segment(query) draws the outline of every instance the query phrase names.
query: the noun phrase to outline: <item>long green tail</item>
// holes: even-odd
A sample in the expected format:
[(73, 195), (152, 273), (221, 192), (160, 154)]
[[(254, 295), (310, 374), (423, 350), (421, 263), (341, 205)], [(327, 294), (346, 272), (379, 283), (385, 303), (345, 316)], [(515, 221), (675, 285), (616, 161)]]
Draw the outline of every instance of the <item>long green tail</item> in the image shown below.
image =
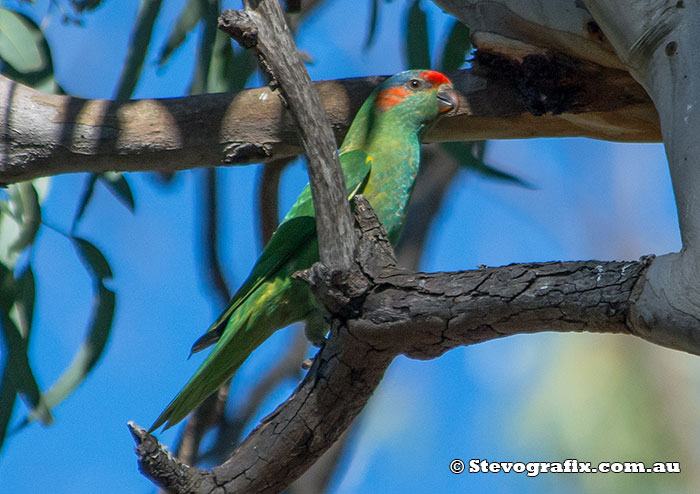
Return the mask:
[(308, 288), (300, 282), (286, 278), (277, 278), (266, 283), (252, 294), (232, 316), (218, 343), (189, 381), (150, 427), (150, 433), (165, 423), (165, 430), (182, 420), (195, 408), (222, 385), (243, 363), (252, 352), (273, 333), (278, 329), (305, 318), (308, 312)]

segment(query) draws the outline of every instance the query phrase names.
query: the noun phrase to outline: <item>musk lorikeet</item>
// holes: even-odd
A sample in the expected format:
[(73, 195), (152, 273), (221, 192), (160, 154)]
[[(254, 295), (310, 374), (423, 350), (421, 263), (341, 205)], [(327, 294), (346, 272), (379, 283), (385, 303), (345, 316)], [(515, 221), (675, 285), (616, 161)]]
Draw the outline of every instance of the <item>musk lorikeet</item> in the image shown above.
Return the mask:
[[(179, 422), (229, 378), (255, 349), (278, 329), (303, 320), (307, 322), (307, 332), (320, 337), (326, 332), (325, 313), (304, 282), (292, 278), (293, 273), (309, 267), (319, 259), (313, 205), (309, 186), (307, 185), (268, 243), (248, 278), (233, 297), (228, 307), (203, 336), (192, 347), (193, 354), (215, 343), (215, 347), (190, 380), (151, 426), (151, 432), (165, 423), (166, 429)], [(458, 99), (449, 79), (441, 73), (433, 71), (408, 70), (387, 79), (369, 96), (356, 115), (340, 149), (340, 157), (349, 199), (361, 192), (369, 201), (388, 234), (392, 244), (396, 243), (403, 227), (406, 208), (419, 167), (421, 138), (438, 117), (456, 107)]]

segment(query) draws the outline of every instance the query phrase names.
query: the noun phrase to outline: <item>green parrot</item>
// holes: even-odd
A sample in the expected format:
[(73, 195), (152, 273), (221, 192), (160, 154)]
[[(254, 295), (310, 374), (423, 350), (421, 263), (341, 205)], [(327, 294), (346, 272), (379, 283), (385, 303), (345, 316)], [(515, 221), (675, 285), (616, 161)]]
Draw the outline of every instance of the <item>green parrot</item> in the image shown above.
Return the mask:
[[(192, 354), (217, 343), (215, 347), (189, 381), (151, 426), (150, 432), (164, 424), (166, 429), (178, 423), (234, 374), (252, 352), (277, 330), (298, 321), (306, 321), (309, 339), (320, 340), (327, 331), (326, 314), (304, 282), (292, 278), (293, 273), (308, 268), (319, 260), (313, 204), (308, 184), (265, 247), (250, 275), (233, 297), (228, 307), (201, 338), (193, 344)], [(340, 149), (340, 159), (349, 198), (361, 193), (367, 198), (387, 232), (392, 245), (396, 244), (404, 223), (406, 207), (413, 188), (420, 162), (420, 139), (437, 118), (458, 105), (458, 98), (448, 78), (439, 72), (424, 70), (408, 70), (388, 78), (368, 98), (357, 113)]]

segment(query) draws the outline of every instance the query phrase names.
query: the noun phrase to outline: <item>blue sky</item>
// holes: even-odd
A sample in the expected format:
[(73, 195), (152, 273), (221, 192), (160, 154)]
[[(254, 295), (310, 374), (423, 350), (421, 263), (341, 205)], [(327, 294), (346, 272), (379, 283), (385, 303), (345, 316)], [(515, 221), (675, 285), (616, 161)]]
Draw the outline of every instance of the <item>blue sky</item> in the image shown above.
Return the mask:
[[(52, 493), (155, 492), (153, 485), (138, 472), (127, 420), (148, 426), (197, 367), (202, 357), (186, 360), (191, 343), (206, 329), (218, 310), (199, 271), (202, 251), (197, 238), (201, 170), (182, 171), (170, 188), (156, 187), (152, 175), (128, 174), (137, 205), (133, 216), (100, 186), (78, 232), (98, 245), (110, 262), (115, 276), (108, 286), (117, 291), (117, 307), (111, 341), (95, 372), (55, 413), (56, 423), (47, 429), (35, 424), (7, 440), (0, 461), (0, 492)], [(527, 478), (521, 475), (453, 475), (447, 470), (450, 459), (488, 458), (497, 461), (562, 460), (583, 455), (583, 444), (556, 439), (560, 419), (580, 412), (550, 378), (558, 355), (579, 355), (571, 379), (581, 373), (594, 391), (613, 378), (596, 371), (627, 362), (631, 351), (675, 379), (668, 385), (685, 399), (690, 411), (697, 400), (699, 365), (693, 357), (623, 337), (542, 334), (516, 337), (452, 351), (429, 362), (397, 358), (362, 416), (353, 450), (339, 470), (332, 492), (451, 492), (472, 490), (490, 492), (580, 492), (584, 485), (576, 476)], [(619, 144), (581, 139), (540, 139), (490, 142), (486, 161), (537, 186), (533, 190), (491, 181), (465, 171), (459, 173), (430, 232), (422, 269), (428, 271), (471, 269), (479, 264), (500, 265), (514, 262), (583, 259), (634, 259), (648, 253), (662, 254), (681, 248), (669, 175), (662, 145)], [(81, 342), (91, 303), (90, 283), (67, 240), (43, 227), (32, 255), (39, 286), (31, 355), (41, 384), (48, 385), (60, 374)], [(392, 73), (403, 69), (401, 26), (406, 2), (383, 3), (374, 47), (363, 51), (370, 6), (350, 0), (327, 2), (302, 24), (298, 42), (315, 60), (308, 68), (313, 80)], [(85, 18), (85, 28), (61, 25), (55, 13), (43, 22), (54, 54), (57, 80), (72, 95), (108, 99), (116, 88), (138, 2), (109, 2)], [(235, 286), (245, 278), (259, 251), (253, 195), (260, 166), (225, 168), (221, 199), (228, 206), (221, 223), (221, 249), (228, 280)], [(185, 0), (166, 0), (154, 33), (154, 41), (136, 97), (183, 96), (189, 83), (196, 32), (163, 69), (157, 70), (154, 59)], [(68, 230), (85, 176), (56, 176), (43, 209), (46, 222)], [(241, 395), (253, 378), (273, 362), (296, 329), (286, 329), (267, 341), (241, 370), (232, 395)], [(288, 207), (306, 181), (304, 166), (298, 163), (283, 174), (282, 205)], [(431, 3), (422, 2), (429, 14), (434, 54), (440, 51), (449, 18)], [(614, 423), (583, 429), (604, 459), (615, 450), (609, 439)], [(550, 404), (551, 421), (543, 424), (530, 416), (533, 395)], [(261, 417), (293, 390), (292, 382), (273, 393)], [(699, 437), (694, 413), (682, 425), (692, 437)], [(45, 0), (29, 11), (40, 22), (47, 7)], [(662, 421), (667, 412), (660, 404), (648, 413)], [(647, 386), (640, 376), (632, 376), (629, 386)], [(171, 445), (177, 430), (158, 436)], [(577, 421), (584, 428), (596, 411)], [(20, 420), (25, 411), (18, 405), (14, 419)], [(698, 458), (697, 448), (680, 459)], [(603, 361), (587, 361), (593, 352)]]

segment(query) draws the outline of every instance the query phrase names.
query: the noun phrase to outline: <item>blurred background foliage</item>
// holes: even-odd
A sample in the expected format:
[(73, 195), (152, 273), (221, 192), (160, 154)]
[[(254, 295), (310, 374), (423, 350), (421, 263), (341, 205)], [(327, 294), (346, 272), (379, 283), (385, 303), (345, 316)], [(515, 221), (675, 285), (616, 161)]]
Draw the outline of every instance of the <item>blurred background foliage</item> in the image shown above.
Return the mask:
[[(230, 198), (238, 192), (225, 174), (237, 172), (210, 167), (200, 172), (152, 175), (133, 189), (134, 176), (114, 172), (82, 176), (79, 194), (61, 223), (47, 221), (46, 195), (63, 195), (61, 180), (44, 178), (0, 189), (0, 288), (2, 379), (0, 386), (0, 469), (5, 455), (22, 455), (7, 437), (19, 438), (35, 420), (46, 426), (69, 417), (54, 418), (54, 410), (94, 372), (119, 326), (115, 314), (124, 294), (112, 271), (136, 278), (140, 274), (113, 263), (108, 253), (111, 238), (93, 225), (111, 221), (103, 201), (94, 200), (106, 191), (134, 218), (152, 215), (147, 197), (184, 188), (194, 190), (194, 226), (170, 232), (164, 243), (182, 243), (187, 233), (200, 251), (195, 267), (214, 316), (231, 296), (231, 287), (244, 278), (248, 268), (224, 253), (247, 251), (251, 259), (272, 232), (284, 207), (297, 192), (282, 183), (291, 172), (303, 182), (299, 160), (281, 160), (258, 167), (255, 189), (244, 209)], [(458, 456), (518, 461), (580, 459), (584, 461), (684, 461), (684, 475), (550, 476), (536, 484), (499, 476), (488, 480), (491, 491), (515, 487), (526, 492), (588, 491), (604, 487), (615, 492), (686, 492), (697, 483), (698, 437), (698, 365), (686, 357), (627, 338), (592, 336), (585, 338), (562, 336), (535, 341), (533, 337), (518, 338), (514, 346), (537, 345), (550, 357), (515, 380), (526, 388), (505, 399), (498, 384), (487, 391), (474, 375), (483, 361), (460, 367), (465, 386), (474, 386), (475, 413), (482, 421), (434, 427), (432, 474), (467, 485), (447, 472), (448, 459)], [(254, 59), (215, 28), (220, 10), (239, 5), (215, 0), (142, 1), (129, 3), (132, 23), (117, 26), (129, 32), (123, 63), (117, 60), (119, 76), (112, 83), (114, 100), (128, 100), (152, 79), (176, 71), (188, 80), (180, 94), (232, 91), (262, 84)], [(467, 67), (471, 48), (468, 28), (442, 13), (426, 0), (368, 0), (365, 19), (354, 19), (342, 30), (314, 27), (329, 1), (303, 0), (299, 11), (287, 13), (290, 25), (298, 37), (310, 36), (302, 46), (311, 68), (320, 63), (313, 49), (335, 30), (341, 38), (333, 70), (347, 77), (361, 74), (342, 72), (347, 51), (381, 60), (381, 29), (394, 33), (401, 57), (387, 65), (392, 68), (433, 68), (449, 73)], [(220, 463), (265, 411), (283, 399), (301, 374), (300, 362), (312, 353), (299, 330), (294, 332), (259, 371), (240, 376), (245, 385), (230, 400), (228, 385), (204, 404), (174, 438), (174, 448), (185, 461), (206, 466)], [(469, 142), (424, 145), (424, 161), (397, 254), (403, 266), (428, 269), (432, 230), (445, 221), (445, 209), (451, 189), (464, 186), (464, 177), (476, 176), (512, 187), (520, 194), (550, 186), (509, 171), (520, 158), (517, 153), (502, 154), (509, 167), (494, 166), (489, 159), (491, 142)], [(63, 93), (74, 81), (56, 81), (52, 51), (77, 44), (44, 33), (76, 33), (113, 2), (97, 0), (45, 0), (0, 2), (0, 55), (3, 75), (48, 93)], [(406, 450), (408, 443), (393, 436), (406, 432), (403, 418), (392, 424), (395, 402), (407, 410), (415, 406), (396, 390), (383, 388), (350, 431), (290, 492), (325, 492), (343, 485), (358, 488), (367, 484), (342, 480), (355, 455), (361, 455), (371, 438)], [(61, 370), (42, 375), (35, 358), (51, 359), (51, 350), (33, 351), (29, 340), (36, 328), (37, 286), (53, 265), (36, 261), (38, 249), (53, 249), (62, 262), (72, 263), (90, 279), (81, 304), (56, 286), (40, 302), (84, 318), (84, 327), (63, 327), (60, 331), (81, 333), (72, 358)], [(239, 213), (256, 215), (257, 239), (223, 230), (235, 229), (229, 219)], [(618, 245), (612, 256), (638, 255), (621, 233), (603, 239)], [(177, 329), (166, 325), (140, 329), (160, 333), (163, 347), (169, 347), (169, 331)], [(173, 393), (152, 389), (151, 401), (164, 405)], [(514, 349), (504, 351), (503, 364), (533, 356), (532, 349), (513, 359)], [(382, 472), (363, 465), (364, 479), (382, 478)], [(451, 430), (464, 444), (438, 440)], [(41, 232), (52, 231), (51, 242), (36, 244)], [(450, 411), (459, 422), (462, 397)], [(527, 258), (527, 248), (509, 262), (541, 259)], [(88, 209), (97, 219), (82, 227)], [(481, 450), (469, 448), (471, 444), (497, 444)], [(383, 461), (383, 469), (391, 470), (396, 459)], [(187, 328), (191, 340), (200, 334), (197, 328)], [(95, 36), (107, 36), (98, 26), (91, 28)], [(88, 67), (74, 78), (91, 77)], [(165, 89), (152, 97), (176, 95)], [(438, 412), (427, 420), (446, 421)], [(434, 362), (428, 374), (441, 375)], [(185, 382), (173, 378), (172, 391)], [(447, 386), (447, 381), (437, 378), (432, 385)], [(588, 225), (605, 224), (593, 216)], [(518, 423), (517, 430), (498, 424)], [(396, 485), (397, 493), (413, 489)], [(60, 242), (72, 249), (53, 247)], [(168, 311), (167, 305), (153, 310)]]

